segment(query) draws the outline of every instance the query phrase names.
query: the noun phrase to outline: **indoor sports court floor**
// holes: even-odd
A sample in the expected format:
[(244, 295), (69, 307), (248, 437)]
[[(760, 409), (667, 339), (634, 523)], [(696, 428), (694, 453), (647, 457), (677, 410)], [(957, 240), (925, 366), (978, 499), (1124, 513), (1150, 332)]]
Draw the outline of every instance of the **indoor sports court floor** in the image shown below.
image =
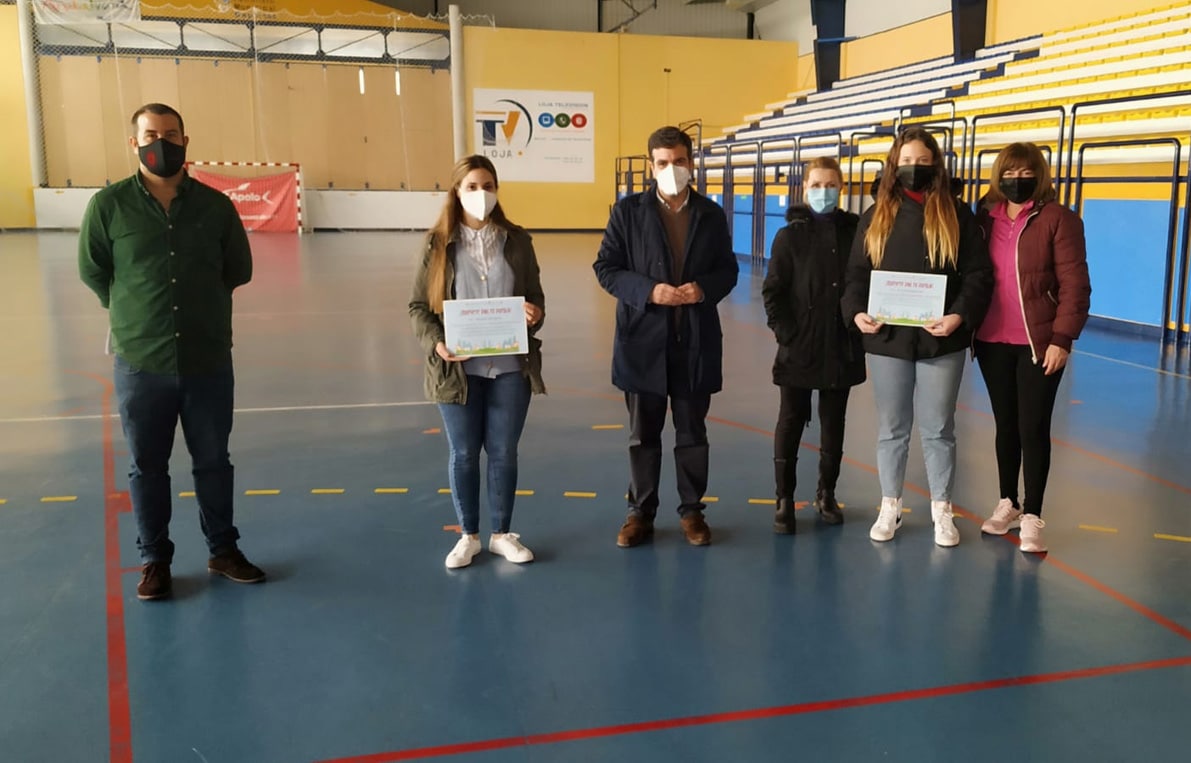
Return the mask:
[[(5, 286), (0, 318), (0, 759), (17, 763), (208, 763), (460, 761), (1150, 761), (1186, 761), (1191, 744), (1191, 377), (1185, 357), (1164, 357), (1155, 343), (1089, 332), (1076, 348), (1056, 413), (1054, 466), (1046, 511), (1049, 556), (1026, 557), (1009, 538), (980, 537), (978, 521), (996, 501), (992, 419), (977, 370), (967, 368), (958, 423), (960, 546), (946, 551), (933, 545), (920, 449), (912, 448), (906, 522), (893, 543), (875, 544), (867, 536), (878, 498), (872, 394), (866, 386), (854, 392), (841, 490), (847, 521), (841, 529), (817, 525), (811, 510), (801, 511), (796, 538), (771, 534), (771, 439), (778, 396), (768, 377), (774, 347), (759, 300), (761, 274), (744, 265), (738, 287), (723, 305), (727, 389), (712, 400), (711, 547), (690, 548), (664, 508), (654, 544), (626, 551), (615, 546), (627, 476), (624, 400), (608, 383), (613, 301), (597, 287), (590, 266), (600, 237), (591, 233), (537, 236), (548, 306), (544, 330), (547, 396), (534, 399), (521, 449), (521, 489), (514, 525), (538, 560), (521, 568), (484, 552), (470, 568), (448, 572), (442, 562), (455, 539), (439, 413), (421, 400), (421, 354), (411, 335), (406, 306), (419, 237), (414, 234), (332, 233), (253, 236), (257, 276), (236, 297), (237, 417), (232, 441), (243, 549), (271, 575), (262, 587), (208, 577), (182, 442), (175, 453), (175, 599), (155, 604), (136, 601), (138, 562), (126, 491), (126, 452), (113, 407), (104, 313), (76, 276), (73, 233), (0, 236)], [(813, 488), (817, 431), (811, 427), (799, 466), (805, 500)], [(673, 471), (665, 463), (663, 503), (674, 504)]]

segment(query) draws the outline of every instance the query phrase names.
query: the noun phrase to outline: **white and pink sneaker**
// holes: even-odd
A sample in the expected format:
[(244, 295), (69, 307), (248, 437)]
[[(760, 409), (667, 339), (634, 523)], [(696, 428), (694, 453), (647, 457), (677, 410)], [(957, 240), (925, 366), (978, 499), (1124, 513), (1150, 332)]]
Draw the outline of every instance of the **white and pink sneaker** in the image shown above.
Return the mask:
[(1026, 514), (1021, 517), (1020, 526), (1020, 551), (1027, 553), (1042, 553), (1048, 550), (1042, 535), (1042, 531), (1045, 526), (1045, 522), (1038, 515)]
[(981, 527), (982, 532), (993, 535), (1004, 535), (1011, 529), (1018, 528), (1021, 524), (1022, 511), (1014, 507), (1012, 501), (1007, 498), (1002, 498), (995, 508), (992, 516), (985, 520)]

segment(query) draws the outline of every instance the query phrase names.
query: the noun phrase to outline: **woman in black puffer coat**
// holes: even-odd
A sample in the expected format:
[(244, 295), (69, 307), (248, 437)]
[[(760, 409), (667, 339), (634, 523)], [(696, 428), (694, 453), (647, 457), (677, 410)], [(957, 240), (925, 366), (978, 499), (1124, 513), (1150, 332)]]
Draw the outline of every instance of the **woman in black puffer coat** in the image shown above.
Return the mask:
[(835, 159), (819, 158), (808, 163), (806, 181), (808, 206), (792, 206), (787, 213), (788, 225), (777, 233), (772, 246), (768, 273), (761, 290), (769, 325), (777, 337), (778, 348), (773, 370), (773, 382), (780, 387), (781, 401), (774, 442), (774, 460), (777, 504), (773, 531), (782, 534), (794, 534), (794, 497), (797, 455), (802, 432), (811, 418), (811, 392), (818, 389), (820, 430), (819, 476), (815, 504), (821, 518), (829, 524), (840, 524), (844, 520), (834, 493), (841, 467), (846, 411), (850, 388), (865, 381), (864, 353), (858, 334), (845, 325), (840, 311), (847, 261), (860, 218), (837, 208), (843, 176)]

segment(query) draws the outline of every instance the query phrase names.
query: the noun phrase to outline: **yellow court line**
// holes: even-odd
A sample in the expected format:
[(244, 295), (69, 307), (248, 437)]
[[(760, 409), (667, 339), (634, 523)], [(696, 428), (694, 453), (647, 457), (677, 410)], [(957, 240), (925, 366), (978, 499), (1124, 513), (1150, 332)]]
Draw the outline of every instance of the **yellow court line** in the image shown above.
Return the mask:
[(374, 491), (375, 494), (405, 494), (409, 492), (409, 488), (376, 488)]
[(752, 498), (748, 499), (748, 504), (761, 505), (776, 505), (776, 499), (767, 499)]
[(341, 488), (317, 488), (311, 490), (311, 494), (324, 495), (336, 495), (345, 493), (345, 489)]
[(437, 491), (438, 494), (451, 494), (451, 489), (449, 488), (439, 488)]
[(594, 430), (620, 430), (624, 428), (624, 424), (614, 424), (612, 425), (593, 425), (592, 428)]
[(1171, 535), (1167, 534), (1155, 533), (1154, 538), (1162, 540), (1167, 540), (1181, 542), (1191, 543), (1191, 537)]
[(536, 492), (533, 490), (516, 490), (515, 493), (516, 496), (533, 496)]
[(0, 498), (0, 505), (3, 505), (7, 503), (8, 502), (7, 499)]
[(245, 490), (245, 496), (261, 496), (278, 495), (282, 492), (278, 489), (260, 489), (256, 490)]
[(49, 503), (72, 502), (77, 501), (77, 496), (45, 496), (40, 499), (42, 503)]
[(563, 495), (568, 498), (596, 498), (598, 493), (592, 492), (588, 492), (566, 491)]
[(193, 491), (183, 491), (178, 494), (178, 498), (192, 498), (196, 497), (196, 493)]
[(1103, 533), (1117, 533), (1120, 531), (1116, 528), (1083, 524), (1079, 524), (1077, 528), (1084, 530)]
[(714, 503), (719, 502), (720, 498), (713, 496), (704, 496), (701, 500), (705, 503)]

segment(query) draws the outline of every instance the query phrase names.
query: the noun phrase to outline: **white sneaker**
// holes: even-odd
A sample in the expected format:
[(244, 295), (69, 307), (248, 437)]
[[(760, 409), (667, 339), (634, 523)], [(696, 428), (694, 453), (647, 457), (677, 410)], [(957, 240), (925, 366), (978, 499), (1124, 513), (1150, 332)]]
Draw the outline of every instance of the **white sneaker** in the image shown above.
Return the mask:
[(445, 563), (447, 568), (454, 569), (469, 566), (473, 559), (483, 548), (478, 535), (463, 534), (446, 558)]
[(953, 547), (959, 544), (959, 533), (954, 523), (952, 504), (948, 501), (935, 501), (931, 500), (931, 510), (935, 533), (935, 544), (941, 547)]
[(489, 551), (502, 556), (509, 561), (520, 564), (534, 561), (534, 555), (530, 550), (521, 544), (517, 533), (494, 533), (490, 536)]
[(1038, 515), (1026, 514), (1021, 517), (1020, 528), (1020, 548), (1022, 552), (1031, 553), (1042, 553), (1048, 550), (1042, 536), (1042, 531), (1046, 524)]
[(883, 497), (878, 518), (870, 530), (870, 538), (875, 541), (882, 542), (892, 540), (902, 520), (902, 500), (898, 498)]
[(993, 513), (981, 526), (982, 532), (993, 535), (1004, 535), (1011, 529), (1018, 528), (1021, 524), (1022, 511), (1014, 507), (1012, 501), (1007, 498), (1002, 498), (995, 508)]

